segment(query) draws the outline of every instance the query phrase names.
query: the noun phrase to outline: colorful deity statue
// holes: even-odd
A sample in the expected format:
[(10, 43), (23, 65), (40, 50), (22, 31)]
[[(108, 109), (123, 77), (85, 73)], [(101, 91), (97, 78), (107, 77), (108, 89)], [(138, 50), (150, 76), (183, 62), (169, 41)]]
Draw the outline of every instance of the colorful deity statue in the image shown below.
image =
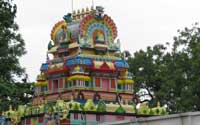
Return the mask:
[(95, 42), (104, 42), (105, 41), (104, 36), (104, 34), (100, 32), (97, 32), (95, 38)]
[(68, 30), (66, 26), (65, 27), (63, 24), (62, 29), (61, 35), (59, 43), (70, 43), (72, 39), (71, 37), (71, 33), (70, 30)]

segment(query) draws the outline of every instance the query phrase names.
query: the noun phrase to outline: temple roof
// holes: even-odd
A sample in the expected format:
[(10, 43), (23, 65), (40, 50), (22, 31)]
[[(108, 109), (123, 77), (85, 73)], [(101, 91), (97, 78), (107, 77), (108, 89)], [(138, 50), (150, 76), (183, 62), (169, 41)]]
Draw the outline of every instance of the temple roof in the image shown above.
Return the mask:
[(72, 49), (82, 48), (93, 49), (97, 51), (104, 51), (104, 52), (108, 50), (113, 51), (118, 51), (120, 48), (120, 44), (118, 40), (116, 44), (114, 42), (117, 36), (117, 28), (113, 20), (101, 10), (98, 9), (103, 9), (102, 7), (98, 7), (95, 9), (91, 8), (90, 11), (88, 8), (76, 11), (73, 12), (73, 14), (69, 13), (62, 18), (64, 19), (55, 24), (51, 32), (51, 42), (49, 42), (48, 47), (48, 53), (52, 53), (53, 54), (58, 53), (62, 53), (66, 51), (70, 51)]

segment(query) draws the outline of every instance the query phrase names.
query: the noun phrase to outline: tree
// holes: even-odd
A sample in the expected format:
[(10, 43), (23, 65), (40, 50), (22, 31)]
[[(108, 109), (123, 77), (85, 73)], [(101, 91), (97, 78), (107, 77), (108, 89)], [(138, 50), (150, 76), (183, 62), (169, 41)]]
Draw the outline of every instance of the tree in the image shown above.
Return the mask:
[(135, 86), (135, 90), (136, 92), (140, 90), (139, 89), (143, 88), (146, 89), (153, 100), (154, 101), (152, 105), (157, 103), (155, 102), (159, 100), (160, 99), (154, 97), (157, 93), (152, 94), (152, 92), (158, 92), (160, 89), (162, 84), (163, 78), (161, 72), (161, 71), (163, 68), (163, 60), (166, 48), (164, 45), (159, 44), (152, 47), (147, 47), (147, 50), (145, 51), (141, 50), (137, 52), (134, 53), (134, 57), (130, 57), (128, 60), (128, 61), (130, 65), (130, 70), (134, 75), (134, 79), (136, 83)]
[(199, 103), (200, 103), (199, 97), (200, 93), (200, 49), (200, 29), (196, 23), (192, 28), (186, 28), (183, 30), (178, 30), (179, 35), (174, 38), (174, 42), (171, 50), (167, 49), (166, 45), (156, 45), (152, 47), (147, 47), (147, 51), (141, 50), (134, 53), (134, 56), (129, 58), (129, 63), (131, 67), (130, 70), (135, 75), (134, 79), (136, 83), (135, 86), (136, 91), (141, 88), (145, 88), (148, 90), (154, 101), (150, 102), (151, 105), (155, 105), (158, 100), (162, 105), (167, 104), (169, 113), (174, 113), (190, 111), (199, 111), (200, 107)]
[(3, 110), (5, 111), (8, 107), (9, 105), (13, 105), (15, 107), (20, 104), (24, 104), (28, 102), (33, 92), (31, 89), (32, 84), (25, 84), (15, 83), (14, 76), (18, 76), (18, 77), (22, 76), (24, 72), (24, 68), (21, 67), (19, 63), (19, 57), (20, 57), (26, 53), (24, 46), (25, 46), (24, 40), (22, 39), (21, 34), (17, 32), (19, 28), (15, 20), (17, 9), (16, 5), (14, 4), (12, 0), (0, 0), (0, 111)]
[(178, 86), (176, 90), (180, 89), (179, 90), (180, 92), (177, 98), (177, 105), (176, 107), (177, 111), (199, 111), (200, 107), (199, 103), (200, 103), (199, 97), (200, 93), (200, 70), (199, 72), (200, 64), (200, 29), (198, 23), (196, 23), (191, 27), (193, 28), (186, 28), (183, 30), (179, 30), (179, 36), (175, 37), (174, 36), (173, 52), (172, 50), (173, 56), (174, 61), (175, 59), (176, 65), (174, 66), (178, 67), (180, 73), (179, 74), (179, 83), (178, 85), (178, 80), (176, 85)]
[(34, 92), (32, 86), (34, 85), (30, 83), (28, 84), (17, 83), (13, 84), (4, 83), (0, 83), (0, 111), (6, 111), (8, 109), (9, 105), (11, 105), (15, 108), (17, 108), (18, 105), (23, 105), (28, 103), (31, 99)]
[(0, 3), (0, 77), (1, 81), (7, 82), (11, 82), (14, 81), (14, 78), (13, 78), (15, 75), (20, 76), (24, 73), (24, 69), (20, 66), (19, 61), (19, 57), (20, 57), (26, 53), (24, 46), (25, 46), (24, 40), (22, 39), (21, 34), (17, 32), (19, 28), (15, 21), (15, 20), (17, 9), (16, 5), (11, 1), (13, 0), (1, 0)]

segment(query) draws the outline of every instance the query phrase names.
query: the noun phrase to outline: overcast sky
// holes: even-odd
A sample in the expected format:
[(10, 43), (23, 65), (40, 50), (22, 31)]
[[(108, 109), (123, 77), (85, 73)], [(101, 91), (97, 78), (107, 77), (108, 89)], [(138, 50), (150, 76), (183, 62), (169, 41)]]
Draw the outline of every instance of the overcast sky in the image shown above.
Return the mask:
[[(173, 42), (173, 36), (177, 35), (177, 30), (185, 27), (189, 27), (196, 22), (199, 22), (200, 18), (200, 0), (94, 0), (94, 4), (103, 6), (105, 8), (105, 12), (112, 17), (117, 26), (118, 30), (118, 37), (121, 41), (122, 46), (121, 50), (128, 50), (132, 53), (140, 49), (144, 49), (148, 46), (152, 46), (155, 44), (160, 43)], [(22, 35), (26, 43), (26, 49), (28, 53), (23, 57), (21, 59), (21, 65), (26, 68), (26, 72), (28, 73), (30, 82), (35, 81), (37, 74), (39, 74), (39, 70), (42, 63), (46, 61), (46, 57), (47, 45), (50, 39), (50, 34), (51, 30), (55, 23), (61, 20), (63, 16), (72, 10), (71, 4), (71, 0), (14, 0), (18, 7), (17, 18), (17, 22), (20, 28), (20, 32)], [(92, 0), (74, 0), (74, 8), (75, 10), (87, 7), (92, 5)]]

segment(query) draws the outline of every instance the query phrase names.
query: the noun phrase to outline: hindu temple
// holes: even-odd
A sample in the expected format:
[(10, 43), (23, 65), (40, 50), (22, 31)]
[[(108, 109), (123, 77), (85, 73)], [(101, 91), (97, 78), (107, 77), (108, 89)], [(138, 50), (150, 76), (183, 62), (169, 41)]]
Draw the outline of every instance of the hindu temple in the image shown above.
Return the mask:
[(126, 60), (127, 53), (120, 50), (121, 43), (118, 37), (118, 33), (116, 25), (112, 18), (108, 15), (104, 13), (104, 8), (100, 6), (88, 8), (75, 11), (67, 14), (53, 26), (50, 36), (50, 41), (47, 46), (47, 54), (46, 61), (41, 66), (40, 73), (37, 77), (37, 82), (35, 82), (35, 91), (33, 99), (28, 105), (19, 106), (17, 111), (10, 110), (4, 113), (8, 120), (10, 117), (10, 123), (19, 123), (23, 125), (67, 124), (80, 124), (94, 125), (100, 123), (130, 119), (134, 119), (137, 117), (143, 117), (152, 112), (155, 116), (154, 110), (159, 110), (156, 115), (164, 113), (165, 109), (158, 107), (155, 109), (149, 109), (147, 105), (143, 105), (143, 109), (136, 112), (136, 104), (138, 101), (133, 91), (134, 83), (133, 78), (133, 74), (128, 71), (129, 65)]

